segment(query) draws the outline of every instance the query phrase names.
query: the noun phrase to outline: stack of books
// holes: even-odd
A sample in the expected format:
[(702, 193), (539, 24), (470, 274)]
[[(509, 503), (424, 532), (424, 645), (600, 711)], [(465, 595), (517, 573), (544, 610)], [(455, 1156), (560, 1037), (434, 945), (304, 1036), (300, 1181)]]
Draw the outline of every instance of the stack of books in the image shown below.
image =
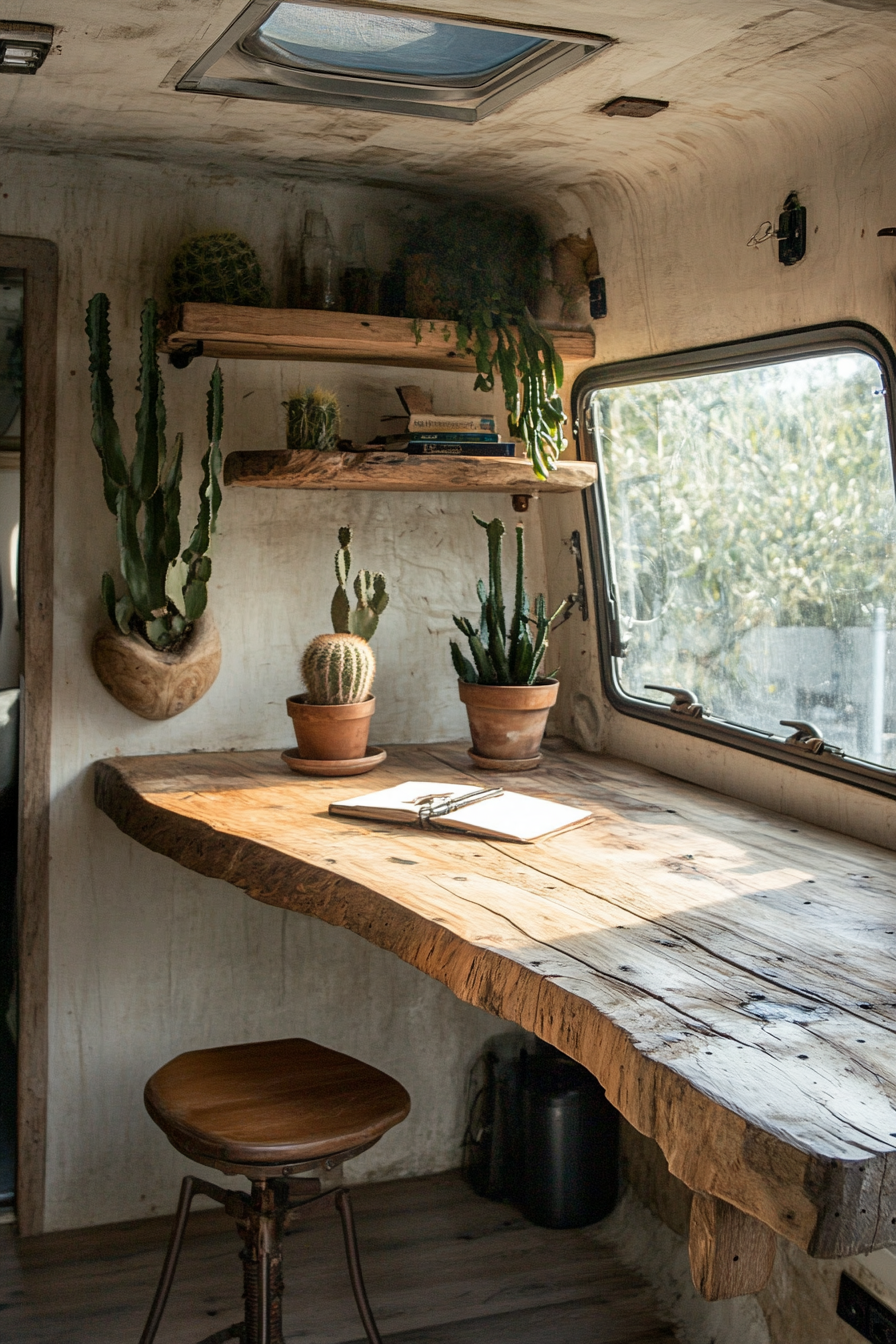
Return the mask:
[(364, 446), (368, 450), (404, 451), (413, 456), (515, 457), (516, 447), (514, 441), (501, 441), (497, 432), (495, 418), (489, 415), (451, 415), (428, 412), (409, 414), (404, 432), (379, 437)]

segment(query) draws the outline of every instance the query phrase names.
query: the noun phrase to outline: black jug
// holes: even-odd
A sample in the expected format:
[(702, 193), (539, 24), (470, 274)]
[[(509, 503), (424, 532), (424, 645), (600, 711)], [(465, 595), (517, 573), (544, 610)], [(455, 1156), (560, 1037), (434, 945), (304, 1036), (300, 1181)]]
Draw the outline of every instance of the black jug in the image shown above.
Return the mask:
[(526, 1217), (537, 1225), (554, 1228), (576, 1228), (599, 1221), (613, 1211), (618, 1197), (619, 1116), (595, 1078), (581, 1065), (553, 1050), (532, 1055), (523, 1051), (520, 1062), (520, 1148), (517, 1184), (512, 1197)]

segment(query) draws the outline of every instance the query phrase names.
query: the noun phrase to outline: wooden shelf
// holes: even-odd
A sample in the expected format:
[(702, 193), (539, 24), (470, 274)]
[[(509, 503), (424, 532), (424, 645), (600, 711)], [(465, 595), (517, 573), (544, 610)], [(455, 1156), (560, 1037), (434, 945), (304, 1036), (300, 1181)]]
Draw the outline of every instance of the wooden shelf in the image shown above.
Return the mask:
[[(226, 305), (188, 303), (175, 308), (162, 323), (162, 351), (177, 356), (204, 355), (213, 358), (286, 359), (368, 363), (475, 373), (475, 359), (457, 352), (455, 323), (423, 320), (417, 325), (418, 342), (411, 319), (313, 310), (256, 308)], [(593, 361), (596, 352), (592, 329), (572, 330), (547, 327), (566, 366), (583, 366)]]
[(497, 492), (531, 496), (549, 493), (568, 493), (587, 488), (597, 480), (596, 463), (573, 461), (559, 463), (546, 482), (537, 480), (528, 459), (440, 457), (409, 457), (405, 452), (334, 452), (263, 450), (230, 452), (224, 463), (224, 480), (226, 485), (276, 489), (361, 490), (404, 492)]

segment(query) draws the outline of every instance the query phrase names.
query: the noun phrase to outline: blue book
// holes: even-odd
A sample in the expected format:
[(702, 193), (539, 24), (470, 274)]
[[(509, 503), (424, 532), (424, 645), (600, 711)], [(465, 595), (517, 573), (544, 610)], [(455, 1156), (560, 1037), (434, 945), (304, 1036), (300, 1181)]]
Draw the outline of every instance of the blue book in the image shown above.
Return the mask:
[(486, 432), (476, 433), (444, 433), (435, 432), (431, 433), (414, 433), (412, 442), (463, 443), (499, 442), (499, 434)]
[(414, 439), (409, 442), (407, 450), (409, 455), (436, 456), (502, 457), (509, 458), (515, 457), (515, 444), (511, 442), (489, 442), (481, 440), (477, 442), (425, 441)]

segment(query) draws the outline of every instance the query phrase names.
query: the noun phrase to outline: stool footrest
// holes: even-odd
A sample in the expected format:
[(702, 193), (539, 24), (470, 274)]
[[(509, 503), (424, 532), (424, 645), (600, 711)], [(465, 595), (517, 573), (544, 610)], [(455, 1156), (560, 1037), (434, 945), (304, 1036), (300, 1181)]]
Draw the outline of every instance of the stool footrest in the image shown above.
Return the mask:
[(245, 1326), (244, 1322), (237, 1322), (203, 1339), (199, 1344), (225, 1344), (225, 1341), (232, 1339), (244, 1340), (245, 1336)]

